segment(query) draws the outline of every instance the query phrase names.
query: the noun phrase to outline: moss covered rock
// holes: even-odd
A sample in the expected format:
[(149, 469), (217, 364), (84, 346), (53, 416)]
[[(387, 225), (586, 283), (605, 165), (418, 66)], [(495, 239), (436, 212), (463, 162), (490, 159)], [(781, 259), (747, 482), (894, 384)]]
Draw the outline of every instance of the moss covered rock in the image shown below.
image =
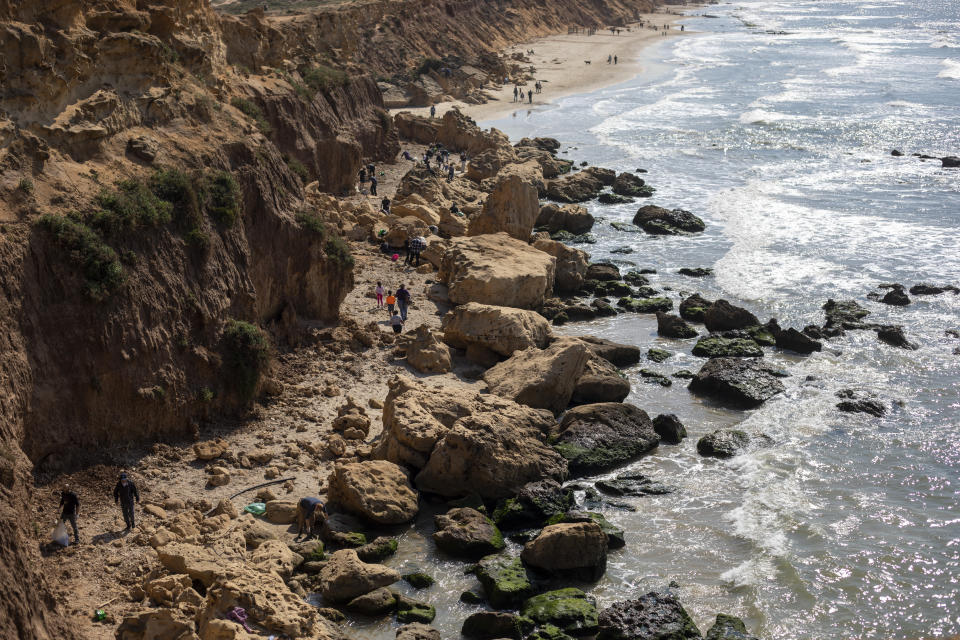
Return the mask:
[(533, 593), (534, 589), (526, 570), (519, 557), (504, 555), (492, 555), (481, 559), (477, 565), (475, 573), (482, 586), (487, 600), (492, 607), (499, 609), (516, 607)]
[(666, 592), (651, 592), (637, 599), (615, 603), (600, 613), (599, 622), (600, 630), (596, 640), (692, 640), (703, 638), (692, 619), (672, 593)]
[(402, 575), (403, 580), (416, 589), (422, 589), (427, 588), (435, 584), (435, 580), (429, 575), (423, 572), (416, 572)]
[(673, 302), (668, 298), (663, 297), (641, 298), (623, 297), (618, 300), (617, 305), (626, 311), (637, 313), (648, 313), (653, 314), (657, 312), (667, 312), (673, 308)]
[(714, 624), (706, 634), (706, 640), (758, 640), (755, 636), (748, 634), (745, 624), (740, 618), (724, 614), (718, 614)]
[(693, 348), (692, 354), (699, 357), (711, 358), (722, 357), (763, 357), (763, 350), (754, 340), (746, 338), (728, 338), (717, 336), (702, 337)]
[(401, 623), (419, 623), (428, 624), (433, 621), (436, 615), (436, 609), (431, 605), (395, 594), (397, 607), (397, 620)]
[(398, 548), (398, 539), (391, 537), (385, 537), (381, 536), (376, 538), (375, 540), (356, 549), (359, 558), (365, 562), (372, 563), (379, 563), (396, 552)]
[(436, 516), (435, 523), (437, 530), (432, 536), (439, 549), (456, 556), (474, 558), (495, 553), (503, 549), (505, 545), (502, 534), (492, 520), (475, 509), (465, 507), (452, 509), (445, 514)]
[(532, 630), (535, 625), (531, 619), (513, 614), (500, 612), (483, 611), (472, 614), (465, 619), (461, 630), (462, 635), (468, 638), (475, 638), (481, 640), (490, 640), (502, 638), (508, 638), (519, 640)]
[(598, 612), (594, 604), (582, 590), (575, 588), (566, 588), (541, 594), (525, 600), (521, 609), (521, 614), (531, 619), (539, 625), (552, 625), (569, 634), (576, 635), (590, 635), (596, 633), (598, 626)]

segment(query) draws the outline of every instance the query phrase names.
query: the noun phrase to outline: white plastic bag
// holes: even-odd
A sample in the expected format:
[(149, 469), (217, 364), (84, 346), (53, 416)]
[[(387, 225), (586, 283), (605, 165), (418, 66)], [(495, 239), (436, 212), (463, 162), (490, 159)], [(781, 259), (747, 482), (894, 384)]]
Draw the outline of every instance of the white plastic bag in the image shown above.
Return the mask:
[(52, 540), (64, 547), (69, 546), (69, 538), (67, 526), (63, 519), (60, 519), (52, 533)]

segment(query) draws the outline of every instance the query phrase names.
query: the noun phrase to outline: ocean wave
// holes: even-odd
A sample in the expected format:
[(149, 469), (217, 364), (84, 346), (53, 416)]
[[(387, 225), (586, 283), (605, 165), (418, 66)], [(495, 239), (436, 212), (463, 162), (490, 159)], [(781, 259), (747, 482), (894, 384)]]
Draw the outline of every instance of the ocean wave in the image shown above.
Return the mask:
[(933, 48), (960, 48), (960, 43), (954, 41), (943, 37), (939, 37), (931, 42), (930, 47)]
[(941, 65), (945, 68), (938, 74), (938, 78), (960, 79), (960, 60), (944, 59)]
[(804, 116), (800, 116), (787, 114), (756, 108), (742, 114), (739, 118), (740, 124), (769, 124), (777, 122), (802, 120), (807, 118)]

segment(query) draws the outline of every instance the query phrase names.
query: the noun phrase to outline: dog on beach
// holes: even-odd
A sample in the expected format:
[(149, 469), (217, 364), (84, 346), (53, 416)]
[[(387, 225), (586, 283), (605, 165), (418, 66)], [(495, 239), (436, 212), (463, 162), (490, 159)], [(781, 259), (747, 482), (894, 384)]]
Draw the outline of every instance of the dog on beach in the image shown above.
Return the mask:
[(591, 61), (589, 60), (584, 60), (585, 64), (590, 65), (591, 63)]

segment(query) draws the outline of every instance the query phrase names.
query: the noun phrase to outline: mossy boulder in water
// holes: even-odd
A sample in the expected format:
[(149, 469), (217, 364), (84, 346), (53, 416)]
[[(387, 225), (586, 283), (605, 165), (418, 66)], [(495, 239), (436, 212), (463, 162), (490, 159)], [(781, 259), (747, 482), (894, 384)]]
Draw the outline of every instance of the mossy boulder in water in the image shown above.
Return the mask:
[(624, 530), (616, 526), (612, 523), (601, 513), (586, 511), (572, 511), (565, 514), (559, 518), (558, 522), (592, 522), (596, 523), (607, 537), (609, 549), (618, 549), (625, 546), (625, 537)]
[(756, 433), (751, 434), (741, 430), (733, 429), (720, 429), (702, 437), (697, 443), (697, 449), (699, 454), (706, 457), (730, 458), (751, 446), (763, 446), (771, 443), (772, 439), (764, 434)]
[(519, 557), (504, 555), (491, 555), (480, 560), (475, 569), (475, 573), (482, 586), (487, 600), (492, 607), (499, 609), (516, 607), (533, 593), (534, 589), (526, 570)]
[(401, 623), (421, 623), (428, 624), (433, 621), (436, 616), (436, 611), (434, 606), (399, 595), (395, 595), (397, 602), (397, 620)]
[(698, 332), (680, 317), (662, 312), (657, 312), (657, 319), (658, 326), (657, 331), (658, 335), (669, 338), (682, 339), (694, 338), (698, 336)]
[(568, 462), (570, 474), (574, 476), (599, 472), (624, 464), (655, 448), (660, 443), (647, 413), (632, 404), (611, 402), (579, 406), (567, 411), (560, 423), (560, 433), (553, 441), (554, 446)]
[(398, 542), (396, 538), (380, 536), (375, 539), (375, 540), (356, 549), (359, 558), (363, 561), (369, 563), (379, 563), (396, 552), (398, 547)]
[(435, 525), (437, 530), (432, 536), (439, 549), (453, 555), (465, 557), (479, 557), (491, 554), (503, 549), (505, 544), (501, 533), (492, 520), (476, 510), (468, 507), (452, 509), (445, 514), (435, 516)]
[(850, 300), (846, 301), (836, 301), (829, 299), (822, 307), (826, 315), (826, 319), (825, 328), (840, 328), (848, 330), (856, 330), (870, 328), (867, 324), (862, 322), (862, 319), (869, 315), (869, 311), (861, 306), (855, 301)]
[(763, 357), (763, 350), (753, 339), (737, 338), (726, 338), (718, 336), (702, 337), (693, 348), (692, 353), (695, 356), (708, 358), (725, 357)]
[(572, 491), (564, 488), (556, 481), (547, 479), (526, 484), (518, 494), (516, 498), (511, 498), (501, 501), (493, 512), (493, 520), (497, 525), (508, 529), (522, 527), (539, 526), (554, 515), (564, 513), (573, 505), (574, 499)]
[(679, 306), (679, 311), (681, 318), (692, 321), (699, 322), (703, 322), (707, 310), (712, 306), (712, 302), (695, 293), (682, 301)]
[(536, 632), (526, 637), (526, 640), (573, 640), (573, 637), (565, 633), (557, 627), (550, 624), (541, 626)]
[(416, 589), (422, 589), (427, 588), (435, 584), (435, 579), (431, 576), (423, 572), (414, 572), (402, 576), (403, 580)]
[(626, 311), (637, 313), (648, 313), (667, 312), (673, 308), (673, 302), (668, 298), (663, 297), (643, 298), (622, 297), (618, 300), (617, 305)]
[(782, 372), (756, 359), (736, 358), (712, 358), (705, 364), (691, 381), (689, 387), (696, 394), (716, 396), (727, 404), (737, 407), (748, 408), (757, 406), (776, 395), (785, 391), (784, 385), (776, 378), (783, 376)]
[(639, 226), (648, 233), (654, 235), (682, 235), (702, 232), (706, 228), (703, 220), (688, 211), (680, 209), (669, 210), (665, 208), (652, 205), (648, 205), (640, 208), (634, 218), (633, 223)]
[(566, 588), (541, 594), (525, 600), (520, 613), (540, 625), (552, 625), (571, 635), (592, 635), (598, 630), (598, 612), (595, 605), (584, 592), (576, 588)]

